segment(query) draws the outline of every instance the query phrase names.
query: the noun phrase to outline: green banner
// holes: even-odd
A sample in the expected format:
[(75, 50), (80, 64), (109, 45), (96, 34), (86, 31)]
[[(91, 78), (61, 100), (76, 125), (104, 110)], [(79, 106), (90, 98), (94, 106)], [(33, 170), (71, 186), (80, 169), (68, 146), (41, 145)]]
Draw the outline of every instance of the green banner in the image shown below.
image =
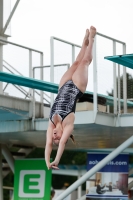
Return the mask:
[(44, 159), (23, 159), (19, 160), (15, 160), (15, 171), (14, 190), (14, 200), (50, 200), (51, 180), (51, 174), (52, 176), (51, 170), (48, 170)]

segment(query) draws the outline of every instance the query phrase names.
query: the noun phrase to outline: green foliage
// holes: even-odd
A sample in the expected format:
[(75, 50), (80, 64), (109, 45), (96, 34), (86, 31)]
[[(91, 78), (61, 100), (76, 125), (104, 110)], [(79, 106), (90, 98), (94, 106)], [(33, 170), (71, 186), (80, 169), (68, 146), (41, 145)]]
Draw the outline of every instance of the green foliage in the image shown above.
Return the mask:
[[(133, 78), (131, 74), (127, 73), (126, 72), (127, 86), (127, 99), (129, 99), (133, 98)], [(121, 76), (120, 79), (120, 98), (123, 98), (123, 76)], [(114, 89), (113, 91), (113, 88), (111, 92), (107, 92), (109, 96), (113, 96)], [(118, 76), (116, 81), (117, 83), (117, 97), (118, 95)]]

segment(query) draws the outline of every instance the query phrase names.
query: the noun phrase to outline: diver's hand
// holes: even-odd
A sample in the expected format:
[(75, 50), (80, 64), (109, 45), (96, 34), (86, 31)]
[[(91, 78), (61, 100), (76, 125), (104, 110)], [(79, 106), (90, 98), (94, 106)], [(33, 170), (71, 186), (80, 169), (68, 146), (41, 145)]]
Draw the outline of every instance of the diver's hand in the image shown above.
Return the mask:
[(51, 168), (51, 163), (50, 162), (46, 162), (46, 163), (48, 170)]
[(50, 164), (50, 168), (54, 169), (59, 170), (58, 166), (58, 162), (55, 160), (51, 163)]

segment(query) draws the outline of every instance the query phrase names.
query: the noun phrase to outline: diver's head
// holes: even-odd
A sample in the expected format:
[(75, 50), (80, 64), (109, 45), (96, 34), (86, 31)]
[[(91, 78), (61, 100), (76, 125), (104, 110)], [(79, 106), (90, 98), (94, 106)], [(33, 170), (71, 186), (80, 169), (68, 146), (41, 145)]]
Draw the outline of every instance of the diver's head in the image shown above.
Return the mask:
[(59, 145), (59, 143), (63, 133), (63, 129), (61, 124), (59, 122), (53, 130), (53, 144), (58, 145)]

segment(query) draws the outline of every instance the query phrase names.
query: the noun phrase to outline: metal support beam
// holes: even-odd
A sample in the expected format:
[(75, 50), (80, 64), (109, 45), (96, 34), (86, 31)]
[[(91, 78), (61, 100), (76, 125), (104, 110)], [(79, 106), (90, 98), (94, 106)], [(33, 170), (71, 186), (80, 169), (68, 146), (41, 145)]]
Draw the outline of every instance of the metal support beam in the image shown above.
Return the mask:
[(15, 4), (13, 9), (12, 10), (8, 19), (2, 31), (3, 35), (4, 34), (11, 20), (11, 18), (12, 18), (15, 11), (20, 1), (21, 0), (17, 0)]
[(72, 63), (74, 63), (75, 59), (75, 47), (76, 46), (72, 45)]
[(120, 65), (118, 63), (118, 112), (120, 115), (121, 111), (121, 105), (120, 103), (121, 95), (120, 96), (121, 92), (120, 77)]
[(14, 159), (6, 145), (1, 144), (3, 145), (1, 145), (2, 151), (2, 153), (9, 165), (13, 173), (14, 173)]
[[(3, 71), (3, 46), (4, 45), (0, 44), (0, 71)], [(3, 94), (3, 82), (0, 82), (0, 94)]]
[(2, 33), (3, 27), (3, 18), (4, 14), (3, 16), (4, 8), (4, 0), (0, 0), (0, 35)]
[[(117, 89), (116, 76), (116, 63), (113, 62), (113, 79), (114, 91), (113, 95), (114, 99), (114, 114), (117, 114)], [(116, 55), (116, 43), (117, 42), (113, 41), (113, 55)]]
[(0, 200), (3, 200), (3, 183), (2, 170), (2, 157), (1, 144), (0, 147)]
[[(3, 7), (4, 1), (2, 0), (0, 0), (0, 36), (3, 28), (3, 12), (4, 8), (3, 10), (4, 5)], [(0, 71), (3, 71), (3, 46), (1, 42), (0, 45)], [(4, 93), (3, 92), (3, 84), (4, 83), (0, 82), (0, 94)]]
[[(43, 100), (43, 91), (40, 91), (40, 95), (41, 109), (41, 116), (43, 119), (44, 115), (44, 111)], [(44, 81), (43, 80), (43, 68), (40, 68), (40, 80)], [(43, 54), (40, 54), (40, 66), (43, 66)]]
[(123, 151), (129, 146), (133, 143), (133, 136), (131, 136), (131, 137), (118, 147), (107, 156), (101, 161), (91, 169), (78, 180), (74, 183), (62, 193), (54, 200), (61, 200), (63, 199), (70, 194), (78, 187), (86, 181), (94, 174), (107, 164), (108, 162), (112, 160)]
[[(33, 51), (29, 50), (29, 77), (32, 78), (33, 78), (33, 75), (32, 72), (33, 74), (32, 69), (32, 52)], [(31, 91), (33, 91), (30, 87), (29, 90), (29, 94), (31, 98), (33, 92)]]
[[(123, 92), (124, 106), (124, 113), (127, 113), (127, 82), (126, 71), (126, 67), (123, 67)], [(123, 44), (123, 54), (126, 54), (126, 46), (127, 45)]]

